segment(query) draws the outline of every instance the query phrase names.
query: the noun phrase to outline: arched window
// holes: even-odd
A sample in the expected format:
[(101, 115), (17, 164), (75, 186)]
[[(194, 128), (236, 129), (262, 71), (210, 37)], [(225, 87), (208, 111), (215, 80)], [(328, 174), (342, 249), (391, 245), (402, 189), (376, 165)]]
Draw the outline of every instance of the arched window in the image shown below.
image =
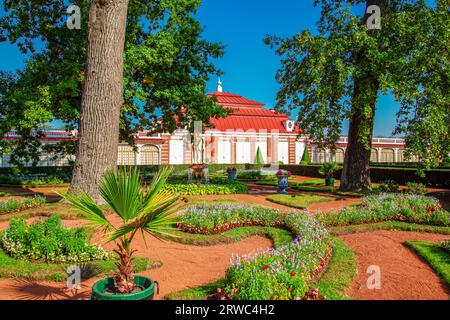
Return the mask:
[(382, 149), (381, 154), (381, 158), (380, 162), (389, 163), (395, 162), (394, 161), (394, 150), (392, 149)]
[(141, 147), (140, 154), (140, 164), (143, 165), (156, 165), (160, 164), (159, 161), (159, 148), (154, 145), (145, 145)]
[(371, 149), (371, 154), (370, 161), (373, 162), (378, 162), (378, 153), (376, 149)]
[(136, 163), (136, 156), (132, 146), (126, 145), (119, 145), (118, 150), (118, 165), (135, 165)]
[(334, 161), (337, 163), (344, 163), (345, 153), (344, 149), (340, 148), (337, 148), (335, 154)]

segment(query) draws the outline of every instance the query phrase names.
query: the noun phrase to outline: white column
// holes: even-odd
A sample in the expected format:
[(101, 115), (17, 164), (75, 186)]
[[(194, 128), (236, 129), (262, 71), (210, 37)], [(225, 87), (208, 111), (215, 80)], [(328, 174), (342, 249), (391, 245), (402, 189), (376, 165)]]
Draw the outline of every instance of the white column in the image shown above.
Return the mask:
[(143, 145), (141, 144), (136, 145), (137, 147), (137, 152), (135, 154), (135, 161), (136, 165), (141, 165), (141, 150)]

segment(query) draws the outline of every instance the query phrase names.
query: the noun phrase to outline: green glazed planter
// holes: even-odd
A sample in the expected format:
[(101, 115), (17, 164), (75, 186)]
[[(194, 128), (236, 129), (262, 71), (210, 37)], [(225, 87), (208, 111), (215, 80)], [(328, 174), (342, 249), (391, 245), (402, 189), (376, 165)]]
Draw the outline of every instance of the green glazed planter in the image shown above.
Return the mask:
[[(107, 294), (103, 292), (108, 289), (114, 287), (114, 282), (113, 278), (109, 278), (103, 279), (95, 283), (92, 288), (92, 292), (91, 299), (94, 300), (153, 300), (154, 297), (155, 281), (152, 280), (146, 277), (135, 275), (134, 278), (134, 283), (139, 286), (144, 288), (144, 290), (140, 292), (129, 294)], [(159, 289), (157, 282), (156, 284), (158, 289)]]

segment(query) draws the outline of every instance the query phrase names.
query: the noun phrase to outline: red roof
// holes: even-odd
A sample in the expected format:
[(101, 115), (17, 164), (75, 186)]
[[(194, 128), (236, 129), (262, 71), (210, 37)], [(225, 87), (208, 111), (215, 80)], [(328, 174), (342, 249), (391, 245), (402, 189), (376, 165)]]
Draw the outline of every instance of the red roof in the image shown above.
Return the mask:
[(213, 125), (215, 130), (224, 131), (230, 130), (241, 131), (248, 131), (253, 130), (257, 132), (264, 131), (270, 132), (273, 131), (281, 133), (293, 134), (297, 134), (301, 131), (296, 124), (294, 131), (288, 132), (284, 125), (284, 121), (289, 120), (288, 115), (277, 113), (272, 110), (263, 109), (264, 104), (253, 100), (248, 99), (239, 95), (225, 92), (215, 92), (208, 95), (210, 97), (215, 97), (218, 104), (226, 108), (232, 109), (232, 113), (227, 117), (217, 119), (213, 118), (210, 120)]

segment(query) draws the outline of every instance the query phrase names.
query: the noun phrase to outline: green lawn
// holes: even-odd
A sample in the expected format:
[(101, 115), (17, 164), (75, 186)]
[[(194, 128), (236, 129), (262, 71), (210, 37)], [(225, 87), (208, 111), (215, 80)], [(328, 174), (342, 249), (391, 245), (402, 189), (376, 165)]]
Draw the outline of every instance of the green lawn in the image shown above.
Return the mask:
[(444, 234), (450, 235), (450, 227), (438, 226), (433, 226), (425, 225), (394, 221), (387, 221), (385, 222), (373, 223), (354, 225), (329, 227), (329, 229), (333, 235), (341, 235), (374, 231), (381, 230), (392, 230), (405, 231), (422, 232)]
[(341, 240), (337, 238), (333, 238), (333, 243), (335, 247), (333, 251), (333, 255), (326, 270), (317, 282), (313, 283), (310, 287), (319, 289), (319, 293), (324, 296), (328, 300), (341, 300), (352, 299), (345, 294), (345, 290), (348, 288), (356, 273), (357, 269), (356, 257), (354, 251)]
[(295, 195), (287, 195), (278, 194), (274, 195), (269, 195), (266, 199), (273, 202), (291, 207), (302, 209), (305, 209), (312, 204), (320, 202), (326, 202), (335, 200), (335, 198), (331, 197), (316, 195), (303, 194)]
[(443, 280), (447, 285), (450, 289), (450, 255), (448, 252), (441, 248), (439, 243), (428, 242), (418, 241), (409, 241), (404, 243), (411, 248), (426, 261)]

